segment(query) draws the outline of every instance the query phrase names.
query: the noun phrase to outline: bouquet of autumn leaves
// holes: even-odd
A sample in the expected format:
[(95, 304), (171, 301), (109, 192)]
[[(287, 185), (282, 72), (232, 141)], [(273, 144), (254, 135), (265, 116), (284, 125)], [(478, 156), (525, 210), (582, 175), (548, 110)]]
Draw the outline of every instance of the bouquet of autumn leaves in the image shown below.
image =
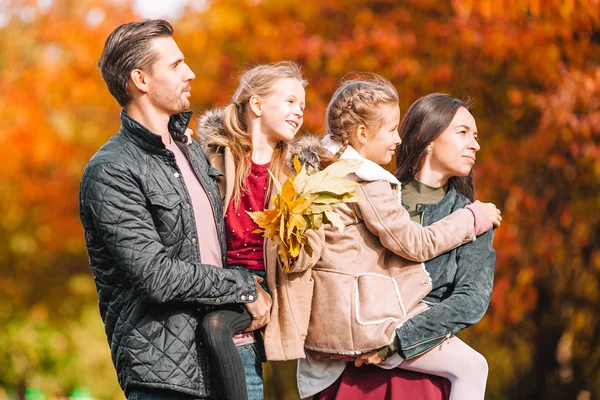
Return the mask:
[(354, 172), (359, 168), (361, 161), (346, 159), (337, 161), (321, 171), (308, 173), (304, 165), (301, 167), (297, 155), (294, 159), (294, 167), (296, 174), (288, 177), (282, 185), (270, 172), (277, 193), (272, 199), (274, 209), (252, 212), (247, 212), (259, 228), (252, 233), (263, 233), (264, 237), (271, 238), (277, 246), (278, 254), (283, 266), (284, 271), (289, 272), (294, 259), (299, 256), (302, 244), (306, 253), (312, 257), (313, 251), (307, 238), (304, 233), (307, 229), (318, 230), (324, 222), (328, 222), (334, 227), (343, 231), (344, 225), (340, 217), (334, 210), (334, 206), (347, 207), (346, 203), (356, 202), (360, 199), (353, 193), (360, 184), (344, 177), (348, 174)]

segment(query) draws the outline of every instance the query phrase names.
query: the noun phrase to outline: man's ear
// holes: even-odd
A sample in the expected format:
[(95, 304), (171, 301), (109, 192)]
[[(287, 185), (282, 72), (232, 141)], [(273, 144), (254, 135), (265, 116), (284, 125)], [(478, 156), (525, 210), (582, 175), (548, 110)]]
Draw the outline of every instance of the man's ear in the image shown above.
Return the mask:
[(131, 72), (130, 77), (130, 79), (135, 87), (140, 91), (143, 93), (147, 93), (149, 89), (148, 86), (148, 78), (147, 74), (143, 71), (139, 69), (135, 69)]
[(248, 104), (249, 104), (252, 111), (256, 116), (257, 117), (261, 117), (262, 115), (262, 103), (260, 97), (256, 95), (254, 95), (250, 97)]

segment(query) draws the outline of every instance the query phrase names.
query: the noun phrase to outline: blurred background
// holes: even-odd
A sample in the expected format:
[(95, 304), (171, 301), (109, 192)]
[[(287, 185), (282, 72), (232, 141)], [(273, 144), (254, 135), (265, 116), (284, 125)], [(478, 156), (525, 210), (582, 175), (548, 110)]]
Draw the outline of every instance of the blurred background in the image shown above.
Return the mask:
[[(597, 399), (600, 395), (600, 189), (600, 0), (305, 0), (181, 0), (177, 1), (63, 0), (0, 0), (0, 399), (122, 399), (97, 306), (97, 297), (87, 258), (77, 207), (79, 179), (89, 158), (119, 127), (119, 106), (109, 94), (95, 65), (107, 35), (119, 24), (142, 18), (164, 17), (175, 25), (175, 38), (197, 78), (192, 85), (192, 109), (197, 112), (229, 103), (241, 71), (255, 64), (290, 59), (301, 64), (309, 81), (304, 129), (321, 134), (327, 102), (342, 78), (350, 71), (374, 71), (392, 80), (400, 93), (403, 112), (418, 97), (435, 91), (473, 100), (482, 149), (476, 166), (477, 198), (496, 203), (505, 219), (494, 240), (498, 255), (494, 292), (489, 310), (482, 321), (459, 336), (485, 355), (490, 365), (487, 399)], [(276, 364), (267, 366), (267, 399), (296, 399), (293, 364)]]

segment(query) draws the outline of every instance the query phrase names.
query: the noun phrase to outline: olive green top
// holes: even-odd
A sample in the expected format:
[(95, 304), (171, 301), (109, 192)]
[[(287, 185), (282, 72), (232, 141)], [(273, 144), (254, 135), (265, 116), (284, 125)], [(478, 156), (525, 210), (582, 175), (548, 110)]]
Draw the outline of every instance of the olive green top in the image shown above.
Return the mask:
[(432, 187), (420, 182), (415, 178), (402, 187), (402, 201), (404, 205), (409, 206), (408, 211), (412, 220), (418, 223), (422, 223), (422, 212), (418, 204), (435, 204), (441, 201), (447, 193), (449, 187), (448, 183), (440, 187)]

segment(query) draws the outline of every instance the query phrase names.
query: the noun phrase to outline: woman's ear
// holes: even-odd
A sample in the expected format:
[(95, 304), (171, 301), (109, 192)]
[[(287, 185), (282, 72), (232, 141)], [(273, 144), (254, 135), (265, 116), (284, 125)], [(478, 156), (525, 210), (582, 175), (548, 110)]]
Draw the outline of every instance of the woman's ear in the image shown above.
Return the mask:
[(260, 97), (256, 95), (254, 95), (250, 97), (248, 104), (249, 104), (252, 111), (256, 116), (257, 117), (261, 117), (262, 115), (262, 103)]
[(149, 89), (148, 88), (147, 76), (145, 72), (140, 69), (135, 69), (131, 72), (130, 77), (130, 79), (135, 87), (141, 92), (143, 93), (147, 93)]

